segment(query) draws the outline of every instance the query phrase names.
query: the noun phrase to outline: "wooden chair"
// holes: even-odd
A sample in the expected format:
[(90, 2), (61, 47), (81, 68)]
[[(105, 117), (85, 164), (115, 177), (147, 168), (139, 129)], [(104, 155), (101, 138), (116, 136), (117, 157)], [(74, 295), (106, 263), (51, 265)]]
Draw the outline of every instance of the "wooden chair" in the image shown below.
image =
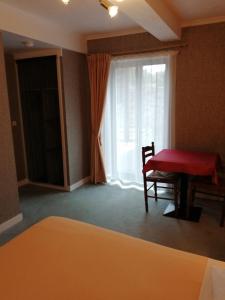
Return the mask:
[(195, 198), (196, 200), (196, 193), (202, 194), (208, 196), (212, 196), (217, 197), (222, 200), (222, 210), (220, 222), (220, 227), (224, 226), (225, 218), (225, 173), (219, 173), (218, 178), (218, 184), (213, 184), (212, 182), (212, 178), (210, 177), (201, 176), (197, 176), (191, 179), (189, 183), (189, 194), (188, 198), (189, 204), (189, 209), (190, 211), (190, 207), (193, 205)]
[[(144, 193), (145, 205), (146, 212), (148, 212), (148, 198), (154, 198), (156, 202), (159, 199), (174, 200), (175, 204), (175, 211), (177, 216), (178, 214), (178, 203), (179, 185), (180, 179), (178, 174), (174, 173), (170, 173), (157, 171), (155, 170), (156, 171), (151, 171), (147, 173), (147, 174), (143, 172), (144, 189)], [(142, 156), (143, 168), (146, 163), (147, 159), (149, 159), (155, 155), (155, 151), (154, 142), (153, 143), (152, 141), (151, 146), (148, 146), (142, 147)], [(174, 198), (160, 197), (162, 196), (159, 197), (157, 192), (159, 188), (167, 189), (169, 190), (173, 190), (174, 192)], [(148, 192), (153, 186), (154, 188), (154, 196), (149, 195)], [(160, 185), (159, 187), (158, 185), (159, 183), (172, 185), (172, 187), (164, 186)], [(150, 186), (148, 186), (148, 183), (150, 183)]]

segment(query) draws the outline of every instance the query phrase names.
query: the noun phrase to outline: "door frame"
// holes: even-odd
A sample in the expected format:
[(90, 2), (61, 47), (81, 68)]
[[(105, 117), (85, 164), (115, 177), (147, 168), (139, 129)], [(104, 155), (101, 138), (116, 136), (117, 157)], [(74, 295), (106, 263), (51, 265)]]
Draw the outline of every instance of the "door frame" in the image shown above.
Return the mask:
[[(13, 53), (13, 56), (16, 67), (17, 85), (17, 90), (20, 110), (19, 108), (22, 136), (24, 148), (25, 167), (27, 178), (29, 183), (39, 186), (47, 187), (48, 188), (62, 190), (67, 191), (69, 190), (68, 169), (68, 160), (67, 145), (65, 116), (63, 91), (62, 84), (61, 60), (62, 54), (62, 49), (55, 48), (53, 49), (29, 50), (30, 51), (17, 52)], [(19, 60), (32, 58), (45, 57), (49, 56), (56, 56), (57, 81), (58, 85), (59, 112), (60, 116), (60, 126), (62, 149), (63, 170), (64, 184), (65, 185), (61, 186), (51, 184), (35, 182), (30, 181), (29, 178), (27, 163), (26, 146), (24, 132), (24, 128), (22, 112), (21, 107), (21, 101), (19, 81), (18, 72), (18, 67), (16, 61)]]

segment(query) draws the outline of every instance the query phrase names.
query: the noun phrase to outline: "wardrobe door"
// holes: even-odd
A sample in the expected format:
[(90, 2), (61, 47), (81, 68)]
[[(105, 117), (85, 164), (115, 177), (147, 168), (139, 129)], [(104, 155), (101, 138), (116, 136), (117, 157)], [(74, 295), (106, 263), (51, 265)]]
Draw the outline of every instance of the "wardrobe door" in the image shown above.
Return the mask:
[(57, 77), (56, 60), (56, 56), (51, 57), (47, 57), (28, 59), (18, 61), (18, 69), (22, 107), (27, 155), (27, 160), (30, 181), (60, 185), (64, 185), (63, 172), (62, 147), (61, 138), (60, 120)]
[(45, 90), (42, 95), (43, 99), (43, 115), (44, 137), (45, 150), (46, 164), (46, 170), (47, 174), (48, 182), (52, 184), (59, 184), (57, 185), (63, 184), (63, 168), (62, 159), (61, 138), (60, 119), (58, 101), (55, 100), (58, 99), (58, 95), (57, 91), (51, 90)]
[(47, 182), (44, 152), (44, 137), (42, 117), (42, 107), (40, 99), (40, 91), (23, 91), (21, 95), (24, 103), (23, 106), (23, 115), (26, 144), (29, 179), (33, 181)]

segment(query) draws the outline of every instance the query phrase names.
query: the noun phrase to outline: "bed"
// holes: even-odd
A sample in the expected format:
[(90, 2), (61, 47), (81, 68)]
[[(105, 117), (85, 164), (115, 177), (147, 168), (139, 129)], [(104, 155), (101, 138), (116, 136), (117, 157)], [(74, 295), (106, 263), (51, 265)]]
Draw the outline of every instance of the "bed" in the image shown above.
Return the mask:
[[(34, 225), (26, 231), (0, 248), (0, 299), (5, 300), (46, 300), (75, 300), (127, 300), (147, 299), (160, 300), (196, 300), (201, 298), (203, 281), (207, 279), (206, 271), (212, 261), (205, 257), (179, 251), (91, 225), (60, 217), (49, 217)], [(220, 267), (225, 268), (225, 262), (216, 262)]]

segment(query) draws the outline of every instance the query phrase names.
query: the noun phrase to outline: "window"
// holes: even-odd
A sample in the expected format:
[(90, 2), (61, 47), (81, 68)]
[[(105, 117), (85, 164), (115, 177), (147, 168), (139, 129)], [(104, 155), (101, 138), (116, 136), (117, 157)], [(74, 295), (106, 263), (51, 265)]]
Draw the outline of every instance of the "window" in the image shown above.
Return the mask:
[(128, 183), (142, 184), (142, 170), (141, 147), (149, 144), (154, 140), (157, 151), (170, 147), (171, 141), (171, 109), (172, 99), (171, 95), (172, 87), (172, 61), (174, 56), (168, 55), (163, 56), (130, 58), (119, 58), (113, 60), (111, 66), (107, 94), (105, 114), (102, 134), (105, 162), (107, 178), (110, 180), (119, 181), (125, 184)]

